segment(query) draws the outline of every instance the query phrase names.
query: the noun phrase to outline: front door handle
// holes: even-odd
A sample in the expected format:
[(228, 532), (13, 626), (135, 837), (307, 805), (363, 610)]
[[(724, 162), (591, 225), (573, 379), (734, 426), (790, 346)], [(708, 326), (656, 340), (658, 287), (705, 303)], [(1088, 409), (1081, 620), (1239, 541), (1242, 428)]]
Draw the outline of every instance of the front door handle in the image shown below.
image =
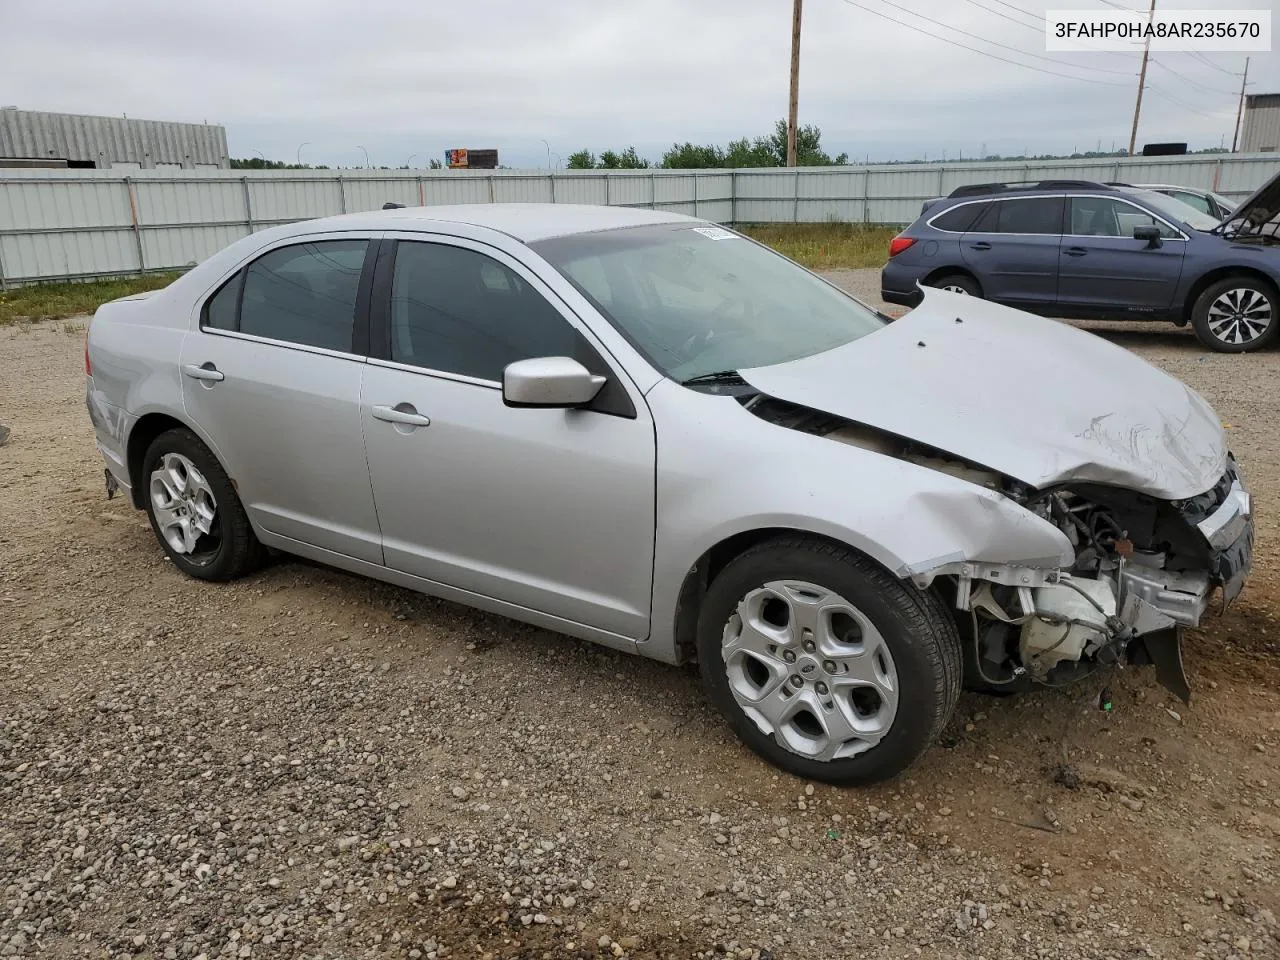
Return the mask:
[(1086, 255), (1088, 251), (1087, 248), (1076, 246), (1064, 248), (1063, 253), (1069, 256), (1078, 257)]
[(395, 407), (383, 405), (376, 405), (372, 407), (371, 412), (374, 418), (387, 422), (425, 428), (431, 424), (431, 419), (418, 413), (412, 405), (407, 403), (402, 403)]
[(991, 249), (991, 243), (984, 241), (981, 241), (970, 244), (971, 248), (975, 250), (984, 251)]
[(225, 379), (224, 374), (216, 369), (215, 365), (210, 361), (202, 365), (188, 364), (183, 366), (184, 373), (191, 378), (208, 382), (219, 382)]

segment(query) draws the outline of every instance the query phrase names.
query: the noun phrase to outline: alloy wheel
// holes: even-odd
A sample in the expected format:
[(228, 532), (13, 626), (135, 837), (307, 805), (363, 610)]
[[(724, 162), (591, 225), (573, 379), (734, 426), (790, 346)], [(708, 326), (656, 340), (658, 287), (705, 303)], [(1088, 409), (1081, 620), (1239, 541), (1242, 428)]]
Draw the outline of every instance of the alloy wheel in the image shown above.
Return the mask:
[(809, 760), (830, 761), (855, 756), (877, 745), (893, 726), (899, 698), (897, 671), (887, 643), (866, 615), (836, 593), (819, 585), (798, 581), (769, 582), (743, 596), (725, 626), (721, 647), (730, 689), (737, 704), (762, 732), (773, 737), (780, 746)]
[(1227, 344), (1238, 345), (1250, 343), (1262, 336), (1269, 328), (1274, 320), (1272, 304), (1269, 298), (1259, 290), (1247, 287), (1239, 287), (1225, 291), (1214, 300), (1208, 309), (1207, 326), (1214, 337)]
[(163, 455), (150, 476), (150, 500), (155, 521), (161, 535), (173, 551), (199, 562), (216, 554), (220, 541), (216, 499), (207, 479), (189, 459), (181, 454), (171, 452)]

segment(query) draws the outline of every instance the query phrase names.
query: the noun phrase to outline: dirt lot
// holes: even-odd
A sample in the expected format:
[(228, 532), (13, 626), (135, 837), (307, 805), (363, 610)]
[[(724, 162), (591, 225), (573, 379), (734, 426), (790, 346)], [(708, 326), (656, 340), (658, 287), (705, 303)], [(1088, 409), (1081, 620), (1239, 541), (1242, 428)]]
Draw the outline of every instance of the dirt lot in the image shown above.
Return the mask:
[[(1168, 328), (1104, 329), (1105, 334), (1203, 391), (1224, 418), (1261, 510), (1255, 576), (1237, 604), (1191, 637), (1187, 657), (1196, 697), (1189, 709), (1159, 689), (1149, 671), (1121, 671), (1070, 689), (1002, 700), (966, 694), (943, 740), (901, 781), (861, 792), (811, 786), (771, 770), (738, 746), (701, 698), (696, 676), (312, 565), (283, 561), (245, 582), (213, 587), (182, 578), (163, 558), (142, 515), (118, 498), (108, 502), (85, 411), (79, 323), (0, 327), (0, 420), (15, 431), (0, 453), (0, 956), (268, 957), (888, 957), (1083, 958), (1280, 956), (1280, 649), (1275, 502), (1280, 494), (1280, 355), (1207, 356), (1188, 334)], [(864, 293), (875, 288), (872, 270), (837, 276)], [(1115, 708), (1097, 707), (1106, 686)]]

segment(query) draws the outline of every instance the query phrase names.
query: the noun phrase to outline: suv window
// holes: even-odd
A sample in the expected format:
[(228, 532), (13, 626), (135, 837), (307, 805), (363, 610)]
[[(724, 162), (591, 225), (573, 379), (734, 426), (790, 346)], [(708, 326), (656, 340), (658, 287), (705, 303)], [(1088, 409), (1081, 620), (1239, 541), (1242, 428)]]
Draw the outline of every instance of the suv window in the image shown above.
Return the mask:
[(938, 215), (931, 224), (934, 228), (946, 231), (961, 233), (968, 231), (982, 214), (991, 205), (984, 203), (969, 203), (959, 205)]
[(1180, 235), (1166, 224), (1132, 204), (1112, 198), (1098, 197), (1071, 197), (1070, 202), (1070, 234), (1076, 236), (1132, 237), (1134, 228), (1140, 226), (1157, 226), (1163, 238), (1175, 238)]
[[(368, 240), (312, 241), (275, 249), (250, 264), (245, 272), (237, 326), (239, 332), (283, 341), (352, 353), (356, 301)], [(219, 300), (236, 285), (232, 282), (210, 301), (207, 325), (218, 327), (226, 320), (228, 310)]]
[(1062, 231), (1063, 197), (1034, 197), (994, 201), (978, 222), (971, 227), (972, 231), (992, 233), (1059, 235)]
[(470, 249), (445, 244), (401, 241), (397, 249), (392, 287), (390, 356), (393, 361), (500, 383), (505, 366), (518, 360), (547, 356), (582, 357), (583, 338), (541, 294), (515, 272), (490, 257)]

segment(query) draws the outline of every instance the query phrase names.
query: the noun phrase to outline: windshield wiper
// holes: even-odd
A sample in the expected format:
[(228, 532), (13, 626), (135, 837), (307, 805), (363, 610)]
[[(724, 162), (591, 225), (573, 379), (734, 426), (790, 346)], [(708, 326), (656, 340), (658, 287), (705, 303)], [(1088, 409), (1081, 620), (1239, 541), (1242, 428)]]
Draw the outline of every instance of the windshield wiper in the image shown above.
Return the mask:
[(737, 371), (731, 370), (725, 370), (702, 374), (681, 381), (681, 385), (686, 386), (727, 384), (736, 385), (745, 385), (745, 381)]

